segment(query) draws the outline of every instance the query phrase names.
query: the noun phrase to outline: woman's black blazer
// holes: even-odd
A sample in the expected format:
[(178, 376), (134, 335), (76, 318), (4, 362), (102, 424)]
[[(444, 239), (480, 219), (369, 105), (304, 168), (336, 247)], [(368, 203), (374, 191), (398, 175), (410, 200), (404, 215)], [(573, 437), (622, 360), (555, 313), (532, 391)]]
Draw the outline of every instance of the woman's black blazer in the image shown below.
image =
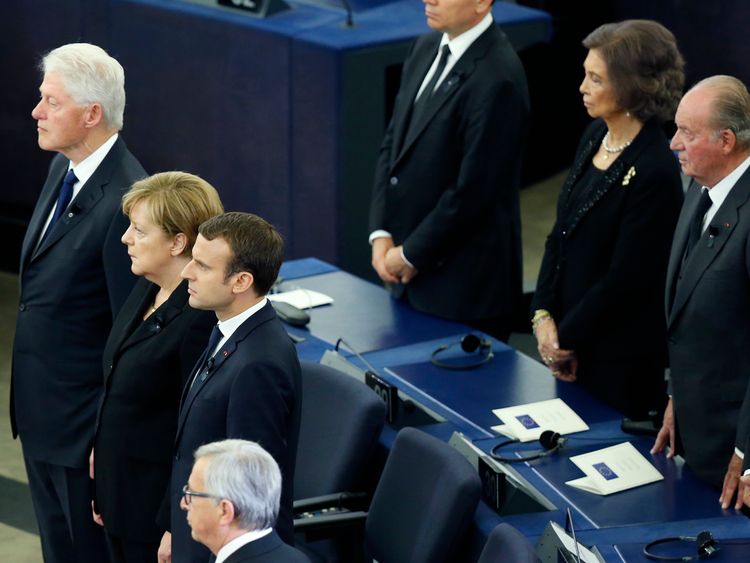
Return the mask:
[(108, 532), (118, 537), (146, 542), (159, 541), (163, 531), (156, 528), (155, 517), (168, 483), (171, 467), (171, 456), (177, 423), (179, 403), (183, 387), (207, 342), (216, 318), (213, 312), (192, 309), (188, 303), (187, 281), (182, 282), (166, 301), (144, 321), (144, 313), (150, 307), (159, 288), (142, 278), (136, 285), (115, 320), (103, 354), (103, 364), (105, 389), (98, 412), (94, 442), (96, 502)]
[(672, 238), (683, 196), (678, 164), (659, 125), (653, 122), (646, 123), (631, 144), (601, 176), (583, 199), (573, 193), (597, 150), (607, 129), (604, 121), (596, 120), (586, 130), (578, 148), (575, 160), (559, 196), (556, 222), (548, 238), (532, 305), (533, 309), (548, 309), (557, 321), (561, 348), (574, 350), (590, 359), (602, 358), (608, 362), (666, 355), (666, 334), (663, 303), (666, 270)]

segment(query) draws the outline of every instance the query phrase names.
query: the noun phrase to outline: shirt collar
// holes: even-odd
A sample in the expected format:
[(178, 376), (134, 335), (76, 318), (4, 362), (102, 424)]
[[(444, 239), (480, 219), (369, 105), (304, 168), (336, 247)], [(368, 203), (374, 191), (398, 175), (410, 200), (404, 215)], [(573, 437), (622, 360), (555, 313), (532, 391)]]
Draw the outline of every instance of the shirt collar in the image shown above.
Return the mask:
[(449, 41), (448, 34), (443, 34), (440, 45), (440, 50), (444, 45), (448, 44), (450, 48), (452, 58), (457, 61), (466, 51), (478, 37), (492, 25), (493, 21), (491, 10), (485, 16), (478, 24)]
[(221, 341), (221, 344), (228, 340), (237, 329), (241, 325), (254, 314), (264, 307), (268, 301), (267, 297), (263, 297), (261, 301), (242, 312), (228, 319), (218, 322), (218, 326), (222, 333), (223, 337)]
[(74, 170), (77, 180), (77, 185), (82, 186), (87, 182), (97, 169), (118, 139), (118, 134), (116, 133), (110, 137), (91, 154), (78, 164), (74, 166), (70, 163), (68, 168)]
[(745, 173), (750, 166), (750, 156), (725, 177), (708, 191), (710, 197), (713, 205), (719, 205), (727, 196), (740, 177)]
[(262, 538), (271, 533), (272, 527), (257, 531), (249, 531), (235, 538), (226, 544), (218, 551), (215, 563), (222, 563), (231, 555), (245, 545)]

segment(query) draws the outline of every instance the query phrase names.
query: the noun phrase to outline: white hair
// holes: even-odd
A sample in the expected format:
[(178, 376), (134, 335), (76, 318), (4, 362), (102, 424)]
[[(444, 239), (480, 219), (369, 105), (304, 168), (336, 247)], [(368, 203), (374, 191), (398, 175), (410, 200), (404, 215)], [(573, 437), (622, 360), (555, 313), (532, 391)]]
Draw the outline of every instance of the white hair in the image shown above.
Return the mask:
[(108, 129), (121, 130), (123, 126), (123, 118), (125, 103), (124, 70), (118, 61), (110, 56), (100, 47), (86, 43), (72, 43), (57, 48), (48, 53), (42, 60), (40, 66), (43, 73), (54, 73), (60, 76), (66, 90), (77, 104), (100, 103), (103, 110), (104, 124)]
[(250, 441), (235, 439), (228, 439), (200, 446), (195, 453), (195, 459), (206, 459), (203, 478), (204, 491), (218, 498), (228, 500), (234, 505), (238, 524), (243, 530), (260, 530), (274, 526), (278, 516), (282, 481), (280, 469), (274, 458), (258, 444)]

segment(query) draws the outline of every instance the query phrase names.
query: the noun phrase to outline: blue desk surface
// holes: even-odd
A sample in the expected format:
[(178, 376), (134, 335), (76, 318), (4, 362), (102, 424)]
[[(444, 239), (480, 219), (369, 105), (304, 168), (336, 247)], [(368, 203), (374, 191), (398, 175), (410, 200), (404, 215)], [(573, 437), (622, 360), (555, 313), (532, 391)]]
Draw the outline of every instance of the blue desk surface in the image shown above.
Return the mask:
[[(569, 506), (578, 512), (576, 527), (583, 530), (588, 529), (721, 517), (734, 514), (733, 510), (724, 512), (718, 503), (719, 491), (699, 480), (681, 459), (670, 460), (663, 454), (651, 455), (649, 451), (653, 443), (653, 438), (629, 435), (621, 432), (618, 420), (590, 425), (591, 431), (571, 435), (564, 448), (556, 454), (525, 464), (515, 464), (515, 468), (542, 494), (560, 509)], [(606, 496), (600, 496), (568, 486), (564, 482), (584, 476), (581, 472), (568, 458), (602, 448), (629, 440), (666, 478), (662, 481)], [(514, 451), (540, 449), (536, 444), (524, 444), (503, 449), (503, 456), (510, 457)], [(500, 439), (475, 441), (478, 447), (487, 453)]]
[[(660, 538), (676, 536), (696, 536), (700, 531), (709, 530), (717, 541), (721, 551), (712, 557), (710, 561), (750, 561), (750, 520), (741, 514), (729, 510), (726, 516), (685, 521), (612, 528), (598, 530), (580, 531), (576, 536), (586, 546), (596, 545), (607, 561), (649, 562), (642, 554), (643, 545)], [(664, 555), (695, 555), (695, 545), (687, 542), (656, 548), (654, 552)]]
[(561, 382), (552, 377), (544, 366), (522, 354), (496, 341), (494, 348), (496, 356), (489, 362), (477, 368), (464, 371), (455, 371), (440, 368), (429, 362), (423, 362), (389, 367), (387, 371), (398, 380), (397, 384), (404, 382), (430, 396), (441, 405), (441, 413), (452, 419), (459, 419), (487, 432), (491, 426), (501, 424), (500, 420), (492, 413), (493, 409), (560, 397), (589, 424), (622, 417), (618, 412), (590, 397), (578, 386)]
[[(355, 27), (347, 28), (342, 25), (345, 18), (342, 11), (338, 21), (328, 21), (318, 26), (308, 28), (297, 35), (298, 40), (337, 49), (350, 49), (400, 41), (407, 41), (430, 31), (426, 21), (424, 4), (417, 0), (397, 0), (354, 14)], [(509, 36), (517, 50), (535, 43), (550, 40), (552, 31), (551, 16), (546, 12), (506, 2), (496, 2), (493, 7), (493, 16), (495, 20)]]
[[(447, 418), (448, 422), (432, 425), (425, 430), (447, 441), (455, 427), (461, 430), (486, 452), (502, 438), (493, 437), (487, 428), (498, 423), (490, 409), (560, 396), (583, 417), (592, 430), (572, 436), (559, 454), (515, 467), (521, 475), (558, 508), (551, 511), (500, 517), (482, 502), (473, 519), (481, 540), (501, 521), (508, 522), (534, 541), (550, 520), (563, 524), (565, 507), (572, 507), (580, 540), (589, 545), (595, 544), (611, 560), (641, 561), (640, 551), (644, 540), (670, 535), (689, 534), (709, 528), (718, 538), (750, 537), (748, 519), (732, 510), (722, 511), (718, 502), (719, 492), (698, 480), (684, 463), (648, 454), (653, 439), (623, 434), (619, 428), (620, 414), (588, 397), (579, 387), (554, 380), (543, 366), (499, 342), (493, 340), (494, 360), (475, 370), (456, 372), (440, 369), (429, 363), (430, 354), (438, 345), (458, 341), (467, 330), (463, 325), (427, 317), (392, 299), (383, 288), (356, 278), (316, 258), (285, 262), (281, 275), (293, 284), (332, 295), (335, 304), (314, 309), (309, 330), (293, 328), (288, 330), (307, 339), (297, 346), (300, 358), (315, 361), (343, 335), (384, 377), (417, 400)], [(582, 476), (580, 471), (568, 458), (627, 440), (631, 441), (665, 476), (664, 481), (603, 497), (568, 487), (564, 482)], [(745, 546), (727, 546), (724, 557), (746, 556)], [(504, 455), (512, 455), (515, 450), (539, 449), (535, 444), (511, 445)], [(446, 359), (460, 359), (466, 356), (456, 345), (446, 352)], [(397, 431), (387, 427), (380, 441), (386, 448)], [(361, 361), (342, 348), (341, 352), (361, 367)]]
[(278, 276), (284, 280), (293, 280), (298, 278), (339, 271), (337, 267), (316, 258), (310, 257), (285, 261), (282, 265)]
[(393, 300), (385, 289), (342, 271), (335, 271), (329, 273), (301, 278), (294, 281), (295, 286), (322, 292), (334, 298), (333, 305), (317, 307), (309, 311), (311, 319), (308, 328), (311, 334), (332, 344), (342, 337), (359, 353), (381, 350), (460, 333), (466, 329), (463, 325), (418, 313), (406, 304)]

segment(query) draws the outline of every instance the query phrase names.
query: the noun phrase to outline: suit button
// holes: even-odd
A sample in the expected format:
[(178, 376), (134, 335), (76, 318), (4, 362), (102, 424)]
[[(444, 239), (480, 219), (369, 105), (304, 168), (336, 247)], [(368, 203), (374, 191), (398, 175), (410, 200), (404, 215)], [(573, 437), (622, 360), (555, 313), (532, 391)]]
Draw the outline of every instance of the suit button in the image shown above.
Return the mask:
[(175, 461), (179, 461), (180, 460), (180, 456), (179, 452), (177, 452), (174, 457)]
[(564, 237), (567, 233), (567, 231), (565, 230), (564, 231), (563, 229), (562, 234)]
[(26, 305), (24, 303), (20, 303), (18, 308), (20, 312), (21, 311), (25, 311), (26, 309)]
[(396, 186), (398, 183), (398, 178), (396, 177), (391, 177), (390, 180), (390, 185), (392, 186)]

